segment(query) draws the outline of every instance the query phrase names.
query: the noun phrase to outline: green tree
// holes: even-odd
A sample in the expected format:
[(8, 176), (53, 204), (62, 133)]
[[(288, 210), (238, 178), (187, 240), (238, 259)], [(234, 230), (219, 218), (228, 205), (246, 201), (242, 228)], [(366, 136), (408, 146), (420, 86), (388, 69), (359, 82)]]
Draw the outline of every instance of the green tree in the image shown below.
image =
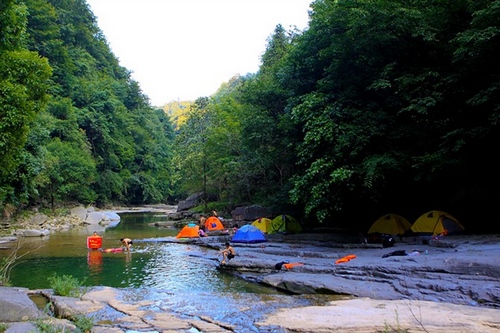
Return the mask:
[(93, 184), (97, 178), (96, 170), (94, 160), (91, 158), (90, 149), (82, 149), (82, 146), (67, 142), (63, 142), (56, 138), (47, 145), (47, 151), (44, 160), (44, 169), (39, 175), (39, 184), (44, 186), (39, 187), (41, 197), (49, 200), (50, 205), (53, 209), (57, 203), (64, 202), (80, 202), (84, 204), (90, 204), (95, 202), (97, 195), (89, 185)]
[(295, 38), (295, 32), (285, 31), (281, 25), (277, 25), (273, 33), (268, 40), (266, 50), (262, 56), (262, 63), (257, 74), (247, 80), (241, 89), (240, 98), (243, 104), (242, 119), (243, 144), (241, 163), (246, 172), (240, 172), (245, 178), (246, 193), (248, 194), (247, 200), (274, 207), (278, 210), (289, 209), (289, 198), (288, 193), (291, 188), (290, 179), (294, 172), (295, 157), (293, 148), (296, 143), (295, 139), (297, 135), (296, 130), (291, 121), (290, 114), (287, 104), (290, 96), (281, 83), (281, 69)]
[(51, 69), (46, 58), (42, 58), (35, 52), (30, 52), (26, 47), (26, 38), (27, 10), (26, 6), (15, 1), (3, 1), (0, 7), (0, 150), (0, 201), (0, 207), (7, 203), (17, 203), (16, 188), (13, 184), (13, 179), (18, 180), (16, 176), (18, 166), (22, 163), (24, 153), (23, 147), (27, 139), (31, 123), (35, 117), (44, 107), (47, 101), (47, 81), (51, 74)]
[(207, 129), (210, 125), (207, 109), (209, 102), (209, 97), (203, 97), (196, 100), (188, 112), (187, 122), (180, 126), (175, 141), (174, 148), (175, 146), (174, 162), (175, 168), (181, 172), (181, 176), (179, 176), (180, 183), (179, 184), (181, 193), (188, 193), (203, 192), (205, 203), (207, 200), (206, 196), (207, 190), (207, 158), (208, 154), (206, 151), (206, 133)]
[[(293, 94), (293, 117), (304, 133), (297, 151), (300, 172), (295, 174), (295, 187), (291, 194), (296, 204), (304, 205), (306, 213), (319, 221), (346, 220), (355, 215), (361, 218), (359, 207), (374, 215), (396, 210), (417, 214), (424, 207), (453, 208), (460, 213), (466, 205), (463, 193), (473, 193), (463, 187), (462, 180), (475, 174), (475, 170), (464, 167), (481, 163), (491, 165), (492, 159), (471, 152), (478, 146), (499, 139), (495, 134), (496, 123), (491, 123), (494, 108), (484, 103), (478, 108), (468, 101), (478, 88), (485, 92), (485, 82), (491, 83), (493, 88), (498, 81), (495, 69), (480, 79), (471, 75), (462, 77), (463, 73), (476, 73), (479, 64), (469, 63), (467, 70), (460, 66), (453, 42), (463, 42), (462, 33), (469, 30), (471, 19), (488, 8), (489, 18), (499, 11), (493, 2), (454, 1), (450, 2), (416, 1), (339, 2), (315, 1), (309, 28), (298, 40), (283, 69), (283, 82)], [(486, 20), (490, 33), (497, 30), (497, 21)], [(494, 177), (492, 182), (497, 183), (499, 177)]]
[[(104, 36), (97, 25), (95, 17), (84, 0), (66, 1), (26, 0), (28, 8), (28, 34), (27, 45), (49, 59), (54, 70), (51, 79), (50, 91), (52, 95), (47, 110), (37, 121), (45, 126), (32, 134), (31, 156), (38, 167), (39, 173), (32, 176), (33, 194), (31, 198), (33, 204), (50, 201), (54, 205), (69, 200), (80, 200), (84, 202), (94, 202), (99, 205), (114, 202), (133, 203), (156, 202), (166, 200), (172, 193), (171, 147), (173, 134), (170, 123), (163, 113), (152, 109), (137, 82), (131, 79), (131, 72), (120, 66), (117, 59), (111, 52)], [(59, 174), (61, 165), (65, 165), (70, 170), (75, 168), (77, 177), (73, 179)], [(79, 149), (86, 161), (81, 160), (72, 154)], [(53, 147), (60, 147), (66, 154), (59, 154)]]

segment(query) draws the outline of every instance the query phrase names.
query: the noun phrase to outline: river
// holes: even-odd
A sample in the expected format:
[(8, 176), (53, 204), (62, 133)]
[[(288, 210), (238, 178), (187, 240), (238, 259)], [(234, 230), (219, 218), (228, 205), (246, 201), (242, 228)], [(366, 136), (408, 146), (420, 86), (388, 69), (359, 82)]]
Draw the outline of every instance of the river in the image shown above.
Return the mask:
[[(167, 215), (160, 213), (120, 213), (120, 222), (111, 228), (97, 228), (98, 233), (103, 237), (103, 248), (120, 247), (120, 238), (128, 237), (135, 240), (130, 253), (107, 253), (86, 250), (86, 238), (96, 230), (95, 226), (90, 226), (52, 233), (45, 237), (27, 238), (21, 239), (22, 247), (18, 253), (23, 255), (16, 263), (11, 273), (11, 281), (14, 286), (36, 289), (50, 288), (48, 277), (55, 274), (58, 276), (69, 275), (78, 279), (83, 286), (106, 286), (124, 289), (130, 299), (154, 301), (155, 308), (181, 315), (196, 316), (206, 316), (238, 327), (238, 332), (262, 332), (252, 324), (271, 312), (280, 308), (323, 304), (331, 299), (327, 296), (289, 295), (268, 287), (245, 281), (227, 274), (216, 269), (218, 264), (214, 259), (214, 250), (187, 244), (169, 243), (154, 240), (176, 235), (180, 229), (154, 227), (154, 222), (163, 222)], [(0, 250), (0, 258), (7, 256), (9, 251)]]

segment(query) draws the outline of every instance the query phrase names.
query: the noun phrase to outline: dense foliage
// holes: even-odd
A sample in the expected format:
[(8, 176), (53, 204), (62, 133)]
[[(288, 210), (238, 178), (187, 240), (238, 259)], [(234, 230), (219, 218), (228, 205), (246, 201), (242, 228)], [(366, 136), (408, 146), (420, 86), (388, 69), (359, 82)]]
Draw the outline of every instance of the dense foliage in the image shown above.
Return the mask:
[[(362, 230), (379, 216), (391, 212), (402, 214), (413, 220), (426, 211), (437, 209), (448, 211), (458, 218), (471, 230), (484, 228), (496, 215), (493, 209), (500, 198), (499, 162), (491, 150), (499, 141), (499, 45), (500, 1), (392, 1), (316, 0), (311, 5), (309, 27), (304, 31), (285, 31), (279, 25), (270, 38), (258, 74), (237, 78), (237, 84), (214, 95), (181, 128), (181, 133), (198, 133), (199, 141), (193, 143), (193, 136), (178, 137), (197, 155), (189, 166), (198, 176), (183, 184), (193, 191), (209, 191), (223, 200), (259, 203), (299, 215), (306, 224), (321, 222), (336, 226), (349, 224)], [(229, 110), (238, 116), (236, 121), (219, 122)], [(218, 140), (225, 140), (223, 148)]]
[(232, 78), (213, 95), (190, 102), (172, 102), (162, 110), (154, 110), (128, 71), (117, 63), (84, 0), (4, 0), (0, 7), (0, 206), (27, 204), (55, 204), (71, 201), (101, 204), (116, 202), (135, 204), (161, 202), (201, 191), (206, 201), (226, 202), (228, 209), (240, 204), (258, 203), (274, 209), (276, 214), (290, 213), (307, 225), (351, 226), (362, 231), (383, 213), (398, 213), (412, 220), (428, 210), (441, 209), (457, 217), (470, 230), (484, 230), (496, 216), (494, 209), (500, 198), (499, 164), (493, 149), (499, 141), (500, 1), (484, 0), (431, 1), (427, 0), (317, 0), (311, 3), (309, 26), (305, 31), (286, 30), (279, 24), (269, 38), (258, 72)]
[(129, 71), (119, 65), (97, 25), (96, 20), (84, 0), (9, 0), (2, 2), (0, 14), (1, 27), (0, 50), (0, 158), (2, 166), (0, 177), (0, 206), (13, 205), (56, 205), (66, 202), (77, 202), (100, 205), (115, 202), (138, 204), (148, 202), (164, 202), (174, 191), (171, 162), (173, 130), (169, 119), (162, 110), (154, 110), (140, 90), (139, 85), (131, 79)]

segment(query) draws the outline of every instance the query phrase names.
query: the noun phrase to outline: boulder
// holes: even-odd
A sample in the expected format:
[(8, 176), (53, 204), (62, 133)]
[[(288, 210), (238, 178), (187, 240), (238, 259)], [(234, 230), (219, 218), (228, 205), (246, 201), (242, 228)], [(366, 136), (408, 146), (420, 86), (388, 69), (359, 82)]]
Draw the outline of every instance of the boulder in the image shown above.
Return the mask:
[(44, 214), (40, 213), (38, 213), (30, 217), (26, 223), (30, 225), (34, 225), (38, 226), (42, 225), (48, 220), (48, 216)]
[(268, 208), (262, 206), (256, 205), (252, 205), (250, 206), (238, 207), (231, 212), (232, 220), (237, 221), (247, 222), (251, 222), (259, 218), (264, 217), (272, 218), (272, 211)]
[(3, 237), (0, 237), (0, 244), (4, 243), (8, 243), (15, 242), (18, 238), (14, 236), (7, 236)]
[(46, 229), (41, 230), (35, 229), (28, 229), (30, 230), (25, 230), (22, 232), (22, 236), (27, 237), (40, 237), (47, 236), (50, 234), (50, 230)]
[(90, 224), (99, 224), (101, 221), (106, 219), (106, 215), (104, 213), (98, 212), (92, 212), (88, 214), (85, 220), (85, 223)]
[(33, 323), (29, 322), (17, 322), (10, 324), (5, 333), (18, 333), (33, 332), (37, 332), (37, 328), (36, 327)]
[(177, 208), (177, 212), (188, 210), (193, 207), (197, 206), (200, 202), (203, 193), (199, 192), (194, 194), (190, 196), (185, 200), (179, 202)]
[(176, 213), (172, 213), (168, 214), (168, 219), (171, 220), (175, 221), (179, 221), (185, 218), (187, 216), (182, 212), (174, 212)]
[(113, 212), (104, 212), (105, 216), (111, 221), (117, 221), (121, 220), (120, 214), (119, 216), (117, 213)]
[(0, 322), (22, 322), (36, 320), (40, 318), (45, 318), (48, 316), (42, 312), (28, 296), (28, 289), (22, 288), (0, 287)]
[(75, 216), (82, 220), (85, 220), (87, 217), (87, 213), (88, 215), (87, 209), (82, 206), (78, 206), (76, 207), (75, 207), (70, 210), (70, 214), (73, 216)]
[(268, 208), (262, 206), (256, 205), (253, 205), (245, 207), (243, 216), (243, 220), (248, 221), (253, 221), (259, 218), (263, 217), (272, 218), (273, 216), (272, 211)]

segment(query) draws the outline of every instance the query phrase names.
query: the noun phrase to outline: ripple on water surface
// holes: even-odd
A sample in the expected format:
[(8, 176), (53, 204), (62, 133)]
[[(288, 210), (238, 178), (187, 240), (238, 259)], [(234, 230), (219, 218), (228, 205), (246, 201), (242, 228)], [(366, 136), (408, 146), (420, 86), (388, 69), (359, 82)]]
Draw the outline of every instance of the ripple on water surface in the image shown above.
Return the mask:
[[(147, 215), (123, 216), (119, 226), (102, 233), (104, 247), (119, 247), (119, 239), (125, 235), (135, 240), (131, 253), (106, 253), (86, 251), (86, 237), (92, 232), (75, 230), (64, 233), (53, 234), (49, 238), (29, 240), (31, 249), (36, 249), (24, 258), (13, 268), (11, 279), (14, 285), (34, 289), (50, 287), (46, 278), (53, 274), (62, 275), (66, 274), (74, 276), (89, 286), (106, 286), (120, 288), (124, 293), (124, 301), (134, 303), (150, 299), (153, 303), (147, 307), (152, 311), (162, 311), (176, 313), (182, 316), (207, 316), (219, 321), (237, 326), (237, 332), (260, 332), (252, 324), (279, 308), (313, 305), (321, 305), (334, 298), (330, 296), (295, 296), (281, 293), (274, 289), (234, 277), (217, 269), (217, 253), (214, 249), (201, 248), (194, 245), (146, 241), (152, 237), (172, 236), (176, 234), (176, 230), (164, 230), (147, 227)], [(268, 330), (267, 332), (281, 332), (278, 330)]]

